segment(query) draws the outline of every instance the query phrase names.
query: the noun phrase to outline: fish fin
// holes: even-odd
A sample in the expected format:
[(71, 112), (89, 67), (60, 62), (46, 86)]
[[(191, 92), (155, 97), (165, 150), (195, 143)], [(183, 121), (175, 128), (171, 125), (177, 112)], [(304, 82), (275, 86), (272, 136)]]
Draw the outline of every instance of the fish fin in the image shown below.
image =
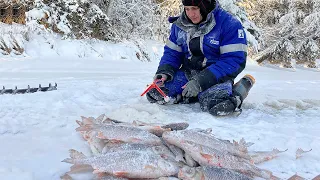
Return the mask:
[(79, 152), (73, 149), (71, 149), (69, 150), (70, 156), (72, 159), (79, 159), (86, 158), (86, 156), (81, 152)]
[(109, 143), (118, 144), (123, 143), (123, 141), (116, 139), (112, 139), (108, 141)]
[(99, 174), (104, 173), (104, 172), (98, 169), (94, 169), (93, 174), (97, 174), (99, 177)]
[(155, 169), (157, 168), (151, 165), (147, 165), (143, 168), (146, 169)]
[(96, 137), (100, 139), (107, 139), (107, 137), (102, 133), (104, 132), (98, 132), (97, 136)]
[(73, 160), (78, 159), (82, 159), (87, 157), (84, 155), (84, 154), (73, 149), (70, 149), (69, 152), (71, 158), (67, 158), (62, 161), (63, 162), (74, 164), (76, 162)]
[(109, 124), (113, 124), (115, 123), (111, 120), (113, 119), (111, 119), (107, 117), (108, 118), (106, 118), (100, 122), (103, 124), (104, 123)]
[(282, 179), (276, 176), (272, 175), (271, 175), (270, 180), (280, 180)]
[(160, 126), (153, 126), (154, 129), (158, 130), (162, 130), (163, 128)]
[(97, 178), (100, 179), (104, 179), (102, 178), (108, 176), (108, 174), (104, 172), (99, 172), (101, 173), (97, 173)]
[(212, 132), (212, 128), (208, 128), (206, 129), (205, 130), (206, 135), (207, 134), (211, 134)]
[(73, 180), (73, 179), (69, 174), (65, 173), (64, 175), (60, 176), (60, 179), (63, 180)]
[(253, 145), (255, 143), (251, 142), (246, 142), (244, 138), (241, 138), (239, 142), (239, 144), (240, 146), (249, 147)]
[(200, 178), (200, 180), (206, 180), (205, 175), (203, 173)]
[(82, 116), (81, 117), (83, 123), (84, 119), (88, 119), (86, 118), (88, 117)]
[(313, 180), (320, 180), (320, 175), (317, 176), (312, 179)]
[(96, 122), (102, 123), (105, 116), (105, 114), (103, 114), (99, 115), (96, 119), (95, 118)]
[(296, 159), (300, 158), (304, 152), (305, 153), (312, 151), (312, 149), (305, 151), (301, 149), (303, 148), (298, 148), (296, 152)]
[[(279, 177), (277, 177), (272, 175), (272, 172), (268, 170), (262, 169), (261, 173), (261, 177), (266, 179), (277, 180), (281, 180), (277, 178)], [(273, 178), (275, 179), (272, 179)]]
[(81, 121), (77, 120), (76, 119), (76, 123), (80, 126), (84, 125), (83, 124)]
[(73, 159), (71, 158), (67, 158), (63, 160), (60, 162), (64, 162), (68, 163), (73, 164)]
[(130, 139), (132, 142), (141, 142), (142, 140), (138, 138), (134, 138), (134, 137)]
[(201, 153), (200, 153), (202, 157), (203, 157), (207, 160), (211, 160), (213, 156), (209, 154)]
[(241, 141), (240, 139), (239, 143), (235, 141), (233, 141), (235, 146), (237, 146), (240, 151), (247, 153), (248, 152), (247, 147), (248, 147), (254, 144), (255, 143), (248, 142), (248, 143), (243, 139), (245, 138), (241, 138)]
[(74, 130), (78, 131), (90, 131), (94, 129), (94, 126), (91, 124), (86, 124), (84, 125), (79, 127)]
[(246, 147), (250, 147), (251, 146), (255, 144), (252, 142), (246, 142), (245, 145)]
[(151, 125), (149, 124), (148, 124), (145, 122), (137, 120), (133, 121), (135, 122), (137, 126), (142, 126)]
[(84, 125), (89, 124), (93, 124), (93, 119), (95, 118), (89, 117), (81, 116), (82, 120), (82, 122)]
[(128, 172), (124, 171), (117, 171), (113, 172), (114, 175), (118, 177), (126, 177), (128, 174)]
[(237, 141), (233, 140), (233, 144), (234, 146), (238, 146), (239, 144)]
[(92, 172), (93, 170), (92, 166), (91, 165), (81, 164), (76, 164), (72, 166), (71, 165), (69, 173), (73, 173), (84, 172), (88, 172), (88, 171)]
[(135, 126), (139, 126), (137, 122), (135, 121), (137, 120), (133, 120), (132, 125)]

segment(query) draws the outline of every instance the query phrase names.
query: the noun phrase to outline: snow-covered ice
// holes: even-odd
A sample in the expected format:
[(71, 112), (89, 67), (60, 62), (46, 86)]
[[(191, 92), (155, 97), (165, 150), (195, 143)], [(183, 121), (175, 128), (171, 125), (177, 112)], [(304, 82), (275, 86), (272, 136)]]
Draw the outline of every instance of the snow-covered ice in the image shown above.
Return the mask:
[[(320, 139), (319, 135), (320, 127), (319, 117), (320, 109), (320, 72), (301, 68), (293, 70), (287, 70), (279, 68), (259, 66), (248, 60), (247, 67), (237, 80), (245, 74), (252, 74), (257, 80), (243, 106), (243, 112), (238, 116), (214, 117), (207, 113), (201, 111), (199, 104), (165, 105), (149, 104), (145, 97), (140, 97), (147, 84), (151, 82), (162, 52), (162, 45), (149, 43), (146, 47), (151, 54), (152, 62), (143, 62), (138, 60), (136, 56), (136, 48), (129, 44), (112, 44), (98, 43), (88, 47), (85, 41), (70, 42), (54, 41), (50, 44), (38, 41), (30, 41), (25, 47), (27, 53), (23, 56), (0, 56), (0, 84), (12, 89), (16, 85), (22, 89), (29, 85), (37, 87), (40, 82), (43, 86), (49, 83), (58, 82), (58, 90), (49, 92), (18, 95), (0, 95), (0, 174), (1, 180), (18, 179), (28, 180), (57, 179), (69, 170), (70, 164), (60, 162), (69, 156), (68, 150), (72, 148), (89, 154), (89, 148), (87, 144), (75, 130), (78, 125), (74, 122), (82, 116), (91, 116), (96, 117), (103, 113), (110, 117), (118, 120), (127, 121), (139, 120), (149, 122), (178, 122), (182, 121), (190, 123), (190, 128), (212, 128), (215, 135), (220, 138), (232, 140), (238, 140), (244, 137), (246, 141), (255, 143), (248, 150), (271, 150), (275, 148), (282, 150), (289, 149), (277, 158), (257, 166), (270, 170), (278, 177), (287, 178), (297, 173), (301, 176), (307, 178), (313, 178), (320, 173)], [(296, 149), (313, 150), (296, 160), (295, 155)]]

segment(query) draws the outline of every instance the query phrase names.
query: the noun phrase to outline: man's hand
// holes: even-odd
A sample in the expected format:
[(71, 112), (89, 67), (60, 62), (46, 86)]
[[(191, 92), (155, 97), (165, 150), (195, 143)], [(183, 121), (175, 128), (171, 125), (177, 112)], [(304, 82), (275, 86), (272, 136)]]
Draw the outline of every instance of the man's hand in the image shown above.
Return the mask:
[(168, 79), (168, 76), (165, 74), (156, 74), (153, 78), (154, 82), (156, 80), (158, 80), (157, 85), (159, 86), (163, 86), (164, 82)]
[(197, 80), (190, 80), (187, 84), (182, 87), (184, 90), (182, 92), (182, 96), (185, 97), (196, 97), (199, 93), (200, 91), (201, 93), (201, 88)]

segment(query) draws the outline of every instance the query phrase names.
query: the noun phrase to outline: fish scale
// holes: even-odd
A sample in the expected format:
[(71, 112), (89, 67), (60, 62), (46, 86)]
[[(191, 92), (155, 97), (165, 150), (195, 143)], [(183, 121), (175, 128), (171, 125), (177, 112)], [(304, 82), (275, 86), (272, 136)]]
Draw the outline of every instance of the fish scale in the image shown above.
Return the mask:
[(209, 147), (215, 148), (223, 152), (225, 151), (237, 156), (247, 159), (250, 159), (250, 157), (246, 152), (242, 151), (240, 151), (238, 147), (231, 143), (227, 141), (222, 141), (218, 139), (207, 133), (203, 133), (196, 130), (184, 130), (180, 131), (177, 131), (165, 132), (162, 137), (166, 140), (171, 137), (172, 138), (176, 138), (178, 139), (193, 142), (202, 145), (211, 146)]
[[(171, 132), (167, 132), (163, 134), (163, 139), (169, 143), (177, 146), (183, 149), (187, 153), (195, 160), (201, 165), (205, 165), (218, 166), (222, 167), (236, 170), (242, 173), (245, 173), (251, 176), (256, 176), (268, 179), (271, 177), (271, 173), (265, 170), (260, 169), (255, 166), (248, 161), (232, 154), (228, 149), (220, 148), (219, 145), (225, 145), (225, 142), (219, 143), (215, 143), (218, 145), (212, 148), (212, 144), (209, 144), (208, 139), (210, 138), (203, 136), (203, 140), (197, 139), (197, 135), (190, 136), (197, 133), (195, 132), (183, 130), (188, 133)], [(203, 142), (207, 142), (207, 145), (210, 145), (210, 147), (205, 145), (200, 145), (205, 143)], [(224, 146), (225, 148), (230, 146)]]
[(210, 166), (203, 166), (201, 167), (194, 168), (188, 167), (184, 167), (180, 170), (179, 174), (179, 178), (183, 179), (184, 180), (203, 180), (201, 179), (210, 180), (252, 180), (252, 179), (242, 174), (228, 169)]
[[(251, 176), (256, 176), (268, 179), (272, 176), (267, 171), (260, 169), (252, 164), (248, 161), (244, 159), (234, 156), (227, 152), (222, 152), (213, 148), (207, 147), (208, 146), (203, 146), (188, 142), (184, 142), (182, 146), (184, 147), (183, 149), (187, 152), (197, 161), (202, 165), (206, 165), (217, 166), (229, 169), (231, 169), (247, 174)], [(194, 152), (199, 152), (197, 153)]]
[(122, 151), (132, 151), (149, 152), (154, 153), (159, 155), (162, 157), (168, 158), (175, 159), (175, 156), (167, 147), (163, 145), (159, 145), (155, 146), (146, 144), (137, 144), (127, 143), (121, 144), (123, 143), (120, 143), (116, 144), (107, 144), (103, 150), (102, 154), (103, 153), (112, 153)]
[(172, 161), (168, 161), (164, 159), (159, 155), (154, 153), (137, 151), (122, 151), (118, 152), (103, 154), (98, 156), (90, 157), (83, 157), (83, 154), (79, 153), (80, 155), (77, 156), (73, 154), (69, 154), (72, 158), (66, 159), (62, 162), (66, 162), (78, 165), (81, 164), (87, 164), (92, 166), (96, 173), (100, 173), (104, 172), (118, 176), (133, 178), (156, 178), (175, 175), (179, 169), (178, 164)]
[(89, 125), (82, 126), (76, 129), (78, 131), (95, 131), (100, 132), (98, 136), (98, 138), (102, 139), (119, 141), (126, 142), (134, 142), (144, 144), (160, 145), (162, 144), (160, 138), (155, 135), (143, 130), (133, 127), (128, 126), (112, 125), (101, 126), (95, 125), (91, 125), (87, 124)]
[[(209, 180), (252, 180), (252, 178), (250, 178), (240, 173), (223, 168), (219, 168), (210, 166), (204, 166), (200, 168), (204, 171), (203, 172), (205, 177)], [(209, 177), (211, 178), (208, 178)]]

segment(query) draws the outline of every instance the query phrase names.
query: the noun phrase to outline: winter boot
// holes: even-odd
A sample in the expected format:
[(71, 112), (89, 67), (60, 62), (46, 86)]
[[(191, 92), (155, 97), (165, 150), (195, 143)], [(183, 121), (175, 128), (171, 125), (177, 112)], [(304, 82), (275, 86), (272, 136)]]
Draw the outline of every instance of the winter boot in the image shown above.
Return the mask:
[(241, 106), (243, 101), (247, 96), (249, 92), (253, 85), (254, 85), (255, 81), (254, 77), (248, 74), (242, 78), (235, 84), (233, 86), (233, 95), (236, 97), (237, 101), (236, 108), (240, 109)]

